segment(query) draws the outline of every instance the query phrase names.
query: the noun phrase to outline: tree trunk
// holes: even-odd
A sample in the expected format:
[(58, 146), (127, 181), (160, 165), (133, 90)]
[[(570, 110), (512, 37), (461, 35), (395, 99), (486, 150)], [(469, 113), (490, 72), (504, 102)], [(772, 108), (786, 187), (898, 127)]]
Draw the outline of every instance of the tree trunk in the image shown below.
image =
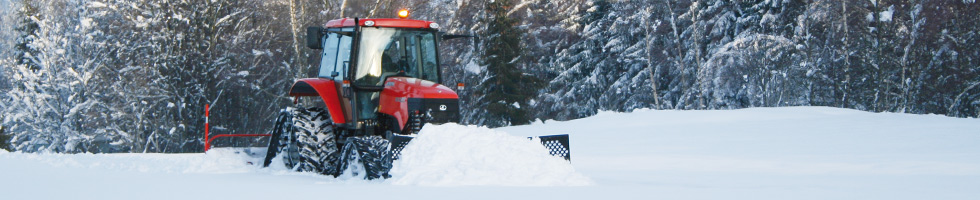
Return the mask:
[[(647, 67), (649, 71), (650, 80), (652, 89), (652, 93), (654, 101), (654, 108), (659, 109), (660, 107), (660, 100), (657, 83), (655, 75), (655, 69), (653, 61), (653, 41), (652, 37), (653, 33), (653, 29), (649, 23), (650, 19), (648, 18), (651, 16), (647, 16), (644, 20), (644, 26), (646, 30), (647, 62)], [(647, 13), (651, 13), (652, 7), (647, 7)]]
[(299, 23), (296, 14), (297, 10), (296, 7), (295, 0), (289, 0), (289, 7), (290, 25), (292, 36), (294, 52), (294, 63), (291, 70), (294, 77), (300, 77), (296, 75), (299, 75), (303, 73), (300, 66), (295, 64), (301, 60), (301, 49), (299, 41)]

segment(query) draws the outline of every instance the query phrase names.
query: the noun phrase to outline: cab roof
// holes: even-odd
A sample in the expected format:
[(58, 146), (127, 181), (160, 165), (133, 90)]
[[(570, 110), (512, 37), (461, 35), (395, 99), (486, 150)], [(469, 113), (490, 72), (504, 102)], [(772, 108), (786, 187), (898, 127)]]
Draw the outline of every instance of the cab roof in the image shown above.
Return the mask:
[[(408, 19), (400, 19), (382, 18), (377, 19), (359, 19), (359, 26), (366, 26), (365, 22), (369, 21), (373, 21), (374, 23), (373, 27), (383, 27), (406, 28), (431, 28), (430, 24), (432, 24), (435, 22), (428, 21)], [(343, 18), (339, 19), (331, 20), (326, 23), (325, 27), (329, 28), (352, 27), (354, 26), (354, 19), (350, 18)]]

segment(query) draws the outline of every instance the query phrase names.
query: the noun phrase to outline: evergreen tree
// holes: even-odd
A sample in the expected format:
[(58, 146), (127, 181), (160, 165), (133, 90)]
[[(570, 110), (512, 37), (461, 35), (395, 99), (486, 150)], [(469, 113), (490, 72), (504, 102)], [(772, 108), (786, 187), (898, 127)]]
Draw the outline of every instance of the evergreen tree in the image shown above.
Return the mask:
[[(898, 0), (844, 1), (824, 0), (794, 1), (766, 0), (734, 1), (713, 0), (697, 1), (517, 0), (487, 2), (467, 0), (351, 1), (210, 1), (200, 2), (157, 0), (0, 0), (13, 9), (0, 10), (0, 114), (5, 115), (0, 145), (9, 137), (11, 149), (27, 152), (200, 152), (203, 104), (212, 103), (213, 134), (266, 131), (277, 110), (288, 104), (284, 93), (294, 77), (311, 75), (309, 49), (301, 48), (301, 28), (341, 17), (390, 17), (393, 9), (409, 8), (418, 12), (411, 18), (438, 22), (446, 33), (461, 34), (477, 33), (481, 38), (443, 41), (440, 48), (445, 85), (463, 82), (475, 87), (460, 91), (462, 123), (496, 126), (526, 123), (535, 118), (566, 120), (590, 116), (601, 110), (628, 111), (638, 108), (693, 109), (719, 109), (765, 106), (809, 105), (851, 108), (859, 110), (941, 114), (960, 117), (980, 116), (980, 19), (972, 16), (980, 7), (976, 1)], [(242, 145), (256, 140), (223, 140), (221, 145)]]
[(26, 65), (29, 69), (36, 70), (40, 68), (38, 61), (36, 57), (39, 53), (37, 49), (31, 46), (32, 41), (38, 38), (37, 33), (39, 29), (37, 21), (39, 17), (36, 2), (29, 0), (24, 0), (22, 3), (22, 7), (19, 11), (18, 15), (21, 19), (16, 29), (21, 35), (17, 38), (16, 53), (17, 64)]
[(980, 9), (980, 3), (965, 1), (923, 1), (922, 12), (926, 21), (923, 33), (921, 46), (928, 47), (927, 56), (918, 62), (922, 65), (921, 73), (913, 82), (915, 89), (919, 90), (914, 104), (920, 106), (923, 112), (963, 117), (980, 115), (980, 70), (980, 48), (978, 48), (980, 41), (980, 20), (975, 16), (975, 12)]
[(477, 87), (477, 93), (483, 95), (478, 104), (483, 105), (488, 112), (487, 121), (484, 125), (495, 126), (528, 124), (532, 119), (527, 110), (530, 106), (529, 101), (536, 93), (541, 86), (541, 81), (527, 72), (531, 69), (526, 65), (520, 65), (523, 54), (523, 48), (521, 42), (524, 30), (518, 28), (519, 23), (518, 19), (508, 16), (513, 4), (508, 0), (499, 0), (486, 3), (486, 10), (489, 15), (486, 20), (487, 28), (482, 35), (484, 51), (481, 56), (482, 64), (486, 66), (483, 80)]
[(557, 59), (549, 64), (565, 70), (549, 82), (548, 86), (538, 98), (540, 106), (553, 111), (539, 112), (538, 117), (565, 120), (591, 116), (600, 110), (629, 111), (638, 108), (648, 108), (655, 104), (651, 79), (650, 64), (647, 52), (655, 45), (647, 42), (658, 28), (646, 27), (664, 23), (646, 21), (657, 17), (651, 17), (650, 9), (645, 9), (645, 4), (630, 2), (614, 2), (600, 1), (593, 2), (580, 22), (583, 28), (579, 33), (581, 39), (567, 48), (557, 53)]
[[(612, 3), (602, 0), (588, 2), (592, 5), (578, 22), (583, 29), (578, 31), (581, 39), (568, 48), (558, 53), (556, 60), (548, 65), (561, 69), (561, 73), (554, 77), (540, 96), (539, 101), (540, 107), (548, 110), (539, 112), (539, 117), (566, 120), (594, 115), (597, 111), (599, 106), (597, 100), (605, 87), (601, 87), (607, 78), (600, 78), (594, 76), (603, 76), (604, 72), (599, 63), (606, 58), (604, 44), (610, 37), (611, 17), (615, 17), (608, 12), (613, 12)], [(566, 109), (568, 108), (581, 108), (579, 109)]]
[(609, 12), (612, 11), (612, 5), (609, 1), (603, 0), (594, 0), (596, 1), (591, 1), (592, 7), (586, 10), (585, 13), (579, 21), (580, 25), (583, 27), (587, 26), (609, 16)]
[[(10, 146), (10, 136), (6, 134), (6, 130), (4, 126), (0, 125), (0, 149), (2, 149), (8, 151), (13, 151), (13, 150)], [(0, 116), (0, 122), (2, 122), (2, 116)]]

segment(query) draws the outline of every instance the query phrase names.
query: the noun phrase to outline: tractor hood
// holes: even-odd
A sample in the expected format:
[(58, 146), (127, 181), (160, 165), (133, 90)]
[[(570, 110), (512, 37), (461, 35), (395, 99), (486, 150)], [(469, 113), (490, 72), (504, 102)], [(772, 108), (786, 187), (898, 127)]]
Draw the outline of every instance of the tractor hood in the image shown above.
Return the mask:
[[(410, 133), (408, 129), (421, 127), (421, 123), (432, 123), (439, 124), (449, 122), (459, 122), (459, 106), (457, 93), (445, 86), (434, 82), (421, 79), (406, 77), (388, 77), (380, 96), (380, 101), (379, 112), (392, 117), (394, 120), (390, 121), (390, 126), (395, 133)], [(419, 124), (410, 127), (406, 127), (409, 119), (414, 117), (409, 115), (415, 115), (414, 118), (420, 118), (426, 116), (424, 121), (415, 121)]]
[(385, 83), (383, 92), (396, 97), (418, 98), (431, 99), (458, 99), (457, 93), (446, 86), (430, 81), (421, 79), (406, 77), (388, 77)]

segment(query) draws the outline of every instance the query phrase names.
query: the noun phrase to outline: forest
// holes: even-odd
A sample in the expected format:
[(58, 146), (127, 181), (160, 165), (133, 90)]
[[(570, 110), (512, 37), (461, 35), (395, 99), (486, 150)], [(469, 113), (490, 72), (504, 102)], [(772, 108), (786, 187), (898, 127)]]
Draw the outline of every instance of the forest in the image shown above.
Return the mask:
[[(821, 0), (647, 0), (643, 1), (569, 0), (381, 0), (371, 1), (315, 0), (0, 0), (0, 109), (0, 148), (25, 152), (100, 153), (129, 152), (202, 152), (205, 104), (211, 104), (211, 134), (237, 133), (254, 134), (270, 130), (279, 110), (294, 104), (286, 92), (296, 78), (315, 77), (319, 52), (304, 47), (306, 26), (321, 26), (328, 20), (342, 18), (393, 18), (398, 9), (412, 10), (412, 18), (437, 22), (445, 33), (477, 35), (474, 39), (446, 40), (440, 44), (444, 86), (465, 83), (468, 89), (461, 91), (462, 123), (495, 127), (525, 124), (536, 121), (577, 119), (594, 115), (601, 110), (627, 112), (639, 109), (691, 110), (794, 106), (826, 106), (880, 112), (944, 115), (954, 117), (980, 117), (980, 17), (980, 5), (973, 0), (873, 0), (851, 1)], [(226, 140), (216, 145), (259, 145), (261, 140)], [(316, 106), (316, 102), (304, 101), (295, 106)]]

